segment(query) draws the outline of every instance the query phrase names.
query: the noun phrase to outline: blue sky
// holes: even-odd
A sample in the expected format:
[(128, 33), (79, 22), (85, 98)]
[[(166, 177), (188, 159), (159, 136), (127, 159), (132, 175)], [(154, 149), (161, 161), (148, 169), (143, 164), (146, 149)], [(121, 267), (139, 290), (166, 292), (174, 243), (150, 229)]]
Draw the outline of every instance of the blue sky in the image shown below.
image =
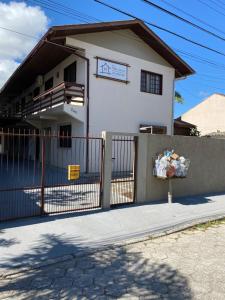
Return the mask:
[[(184, 104), (175, 104), (175, 116), (178, 116), (198, 103), (212, 93), (225, 93), (225, 88), (224, 84), (225, 78), (225, 57), (198, 47), (169, 34), (150, 27), (171, 47), (176, 51), (185, 51), (188, 55), (176, 52), (195, 69), (196, 75), (176, 83), (176, 90), (180, 92), (185, 100)], [(104, 0), (105, 2), (131, 13), (140, 18), (144, 19), (178, 33), (198, 42), (225, 53), (225, 42), (213, 37), (194, 28), (146, 4), (140, 0)], [(225, 20), (225, 0), (191, 0), (187, 1), (181, 0), (153, 0), (151, 1), (178, 14), (224, 37), (225, 39), (225, 29), (223, 25)], [(75, 1), (64, 0), (62, 3), (86, 15), (90, 15), (90, 19), (95, 18), (103, 21), (120, 20), (127, 19), (125, 16), (102, 6), (92, 0), (73, 0)], [(46, 0), (33, 1), (26, 1), (31, 5), (39, 5), (44, 10), (50, 21), (48, 26), (77, 23), (84, 23), (83, 16), (79, 21), (80, 15), (71, 17), (63, 15), (63, 11), (60, 13), (54, 12), (44, 7)], [(217, 28), (216, 30), (204, 25), (169, 6), (168, 3), (171, 4)], [(199, 58), (209, 61), (211, 63), (199, 61)], [(212, 9), (203, 4), (203, 1), (212, 7)], [(189, 57), (190, 54), (195, 57)], [(53, 0), (60, 2), (61, 0)], [(6, 3), (10, 1), (2, 1)]]

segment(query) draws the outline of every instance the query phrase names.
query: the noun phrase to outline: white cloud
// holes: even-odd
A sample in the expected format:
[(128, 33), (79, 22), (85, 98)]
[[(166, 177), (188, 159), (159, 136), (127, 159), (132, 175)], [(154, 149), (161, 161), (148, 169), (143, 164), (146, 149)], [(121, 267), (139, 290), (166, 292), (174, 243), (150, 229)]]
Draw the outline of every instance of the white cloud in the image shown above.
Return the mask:
[(4, 83), (10, 75), (11, 74), (12, 74), (19, 65), (19, 63), (18, 63), (13, 60), (0, 60), (0, 86), (4, 84)]
[(44, 34), (47, 29), (48, 23), (48, 19), (44, 12), (38, 7), (29, 6), (24, 2), (14, 2), (6, 3), (0, 2), (0, 27), (6, 28), (32, 36), (36, 37), (36, 39), (32, 39), (19, 34), (4, 30), (0, 28), (0, 88), (9, 77), (15, 69), (19, 64), (18, 62), (22, 60), (29, 52), (34, 46), (42, 34)]

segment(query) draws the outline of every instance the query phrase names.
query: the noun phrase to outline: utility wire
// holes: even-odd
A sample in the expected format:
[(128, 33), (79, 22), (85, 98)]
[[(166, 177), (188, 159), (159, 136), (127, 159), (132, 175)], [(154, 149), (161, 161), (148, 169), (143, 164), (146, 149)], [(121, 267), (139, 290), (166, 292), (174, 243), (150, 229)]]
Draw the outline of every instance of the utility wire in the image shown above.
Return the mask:
[[(187, 57), (189, 57), (190, 60), (199, 62), (204, 64), (208, 64), (210, 66), (225, 70), (225, 65), (219, 64), (213, 61), (204, 59), (201, 57), (191, 53), (183, 51), (183, 50), (178, 49), (174, 49), (174, 51), (178, 52)], [(24, 33), (16, 31), (15, 30), (3, 27), (0, 27), (0, 29), (4, 30), (21, 35), (32, 39), (37, 40), (37, 38), (36, 36), (28, 35)], [(127, 36), (126, 36), (126, 38), (131, 38)]]
[[(173, 49), (177, 52), (178, 52), (187, 57), (189, 57), (190, 60), (199, 62), (200, 63), (207, 64), (211, 66), (216, 68), (220, 68), (225, 69), (225, 65), (219, 64), (218, 63), (211, 60), (205, 59), (200, 56), (198, 56), (192, 53), (186, 52), (182, 50), (178, 49)], [(33, 36), (23, 33), (7, 28), (3, 27), (0, 27), (0, 29), (7, 30), (7, 31), (22, 35), (26, 37), (31, 38), (37, 40), (37, 37)], [(129, 36), (123, 36), (129, 39), (132, 39), (136, 41), (143, 42), (141, 41)]]
[(50, 10), (58, 14), (62, 15), (78, 20), (78, 21), (87, 23), (87, 19), (79, 15), (75, 14), (71, 11), (70, 12), (65, 10), (61, 8), (54, 7), (54, 6), (45, 2), (36, 0), (26, 0), (27, 2), (31, 2), (39, 5), (44, 8), (48, 10)]
[(35, 36), (20, 32), (17, 31), (13, 29), (7, 28), (0, 26), (0, 29), (5, 30), (10, 32), (15, 33), (19, 35), (26, 36), (24, 37), (35, 39), (37, 40), (37, 37)]
[(202, 0), (197, 0), (197, 1), (206, 6), (212, 10), (218, 13), (219, 14), (223, 15), (224, 17), (225, 15), (225, 14), (219, 10), (216, 9), (207, 3)]
[(107, 4), (106, 3), (99, 0), (93, 0), (96, 2), (111, 9), (129, 17), (140, 20), (141, 21), (147, 24), (160, 30), (168, 33), (186, 41), (202, 48), (207, 50), (218, 54), (222, 56), (225, 56), (225, 53), (222, 52), (218, 50), (212, 48), (208, 46), (202, 44), (198, 42), (192, 40), (172, 31), (157, 25), (149, 22), (136, 16), (131, 14), (111, 5)]
[[(185, 56), (192, 57), (195, 62), (197, 58), (197, 62), (203, 62), (213, 66), (217, 66), (220, 67), (220, 65), (219, 65), (215, 62), (204, 59), (203, 59), (200, 57), (198, 57), (190, 53), (185, 53)], [(81, 12), (77, 11), (67, 6), (61, 4), (61, 3), (51, 0), (32, 0), (35, 2), (50, 2), (54, 4), (56, 4), (56, 6), (58, 6), (68, 9), (66, 10), (75, 11), (76, 13), (80, 13)], [(134, 40), (138, 42), (142, 43), (142, 41), (133, 37), (128, 36), (121, 33), (113, 32), (114, 34), (119, 35), (125, 38)], [(103, 21), (98, 19), (97, 19), (91, 16), (86, 15), (81, 13), (87, 19), (91, 20), (92, 22), (97, 20), (98, 21)], [(176, 50), (179, 52), (183, 53), (182, 51)], [(222, 67), (223, 69), (223, 66)]]
[[(211, 67), (218, 69), (220, 69), (225, 70), (225, 65), (219, 64), (216, 62), (206, 59), (203, 58), (192, 53), (186, 52), (182, 50), (178, 49), (173, 49), (176, 51), (189, 58), (189, 60), (204, 64), (204, 65), (207, 64)], [(7, 28), (3, 27), (0, 27), (0, 29), (7, 30), (7, 31), (22, 35), (26, 37), (31, 38), (37, 40), (37, 37), (33, 36), (23, 33)], [(141, 42), (143, 42), (139, 40), (129, 36), (124, 36), (127, 38), (133, 39), (137, 41)], [(88, 16), (91, 20), (91, 18), (99, 21), (99, 20), (90, 16)], [(59, 4), (60, 5), (63, 7), (67, 7), (66, 6)], [(51, 2), (56, 3), (55, 1), (51, 1)], [(87, 15), (82, 14), (86, 17)], [(221, 80), (221, 78), (217, 78), (220, 80)], [(80, 13), (77, 11), (76, 11), (76, 12)], [(40, 0), (39, 1), (40, 3)]]
[(179, 20), (187, 24), (204, 32), (214, 37), (223, 41), (225, 41), (225, 38), (214, 33), (213, 32), (206, 29), (184, 18), (174, 13), (173, 12), (166, 9), (161, 6), (158, 5), (149, 0), (141, 0), (148, 5), (153, 7), (173, 17), (174, 17)]
[(208, 27), (209, 27), (221, 33), (224, 33), (225, 35), (225, 31), (223, 31), (220, 29), (216, 27), (211, 24), (210, 24), (199, 18), (185, 11), (180, 8), (179, 8), (171, 3), (167, 2), (169, 1), (163, 0), (159, 0), (162, 2), (176, 10), (184, 14), (205, 25)]
[(223, 10), (224, 10), (224, 6), (223, 2), (222, 5), (219, 1), (219, 3), (215, 1), (211, 0), (209, 1), (213, 4), (211, 5), (216, 5), (217, 7), (222, 9)]

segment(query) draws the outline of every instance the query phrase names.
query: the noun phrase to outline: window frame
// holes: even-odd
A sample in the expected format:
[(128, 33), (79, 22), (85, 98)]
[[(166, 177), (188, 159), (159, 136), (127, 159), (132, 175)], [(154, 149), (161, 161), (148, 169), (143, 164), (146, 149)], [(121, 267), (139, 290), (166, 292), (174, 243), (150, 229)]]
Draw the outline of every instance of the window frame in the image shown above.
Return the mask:
[[(63, 76), (64, 82), (68, 82), (72, 83), (72, 82), (76, 83), (77, 77), (77, 63), (75, 60), (74, 62), (65, 67), (63, 71)], [(75, 81), (71, 81), (65, 80), (65, 74), (66, 70), (67, 70), (73, 66), (75, 66)]]
[[(70, 123), (65, 123), (67, 124), (62, 124), (58, 125), (59, 132), (58, 147), (64, 149), (68, 149), (72, 148), (72, 124)], [(63, 127), (67, 127), (70, 126), (70, 135), (68, 135), (68, 138), (66, 134), (64, 138), (60, 137), (63, 136), (60, 134), (64, 131), (60, 129)]]
[(40, 95), (40, 92), (41, 90), (39, 86), (38, 86), (34, 88), (33, 93), (33, 98), (34, 98)]
[[(54, 79), (55, 78), (51, 77), (49, 79), (45, 81), (44, 86), (44, 90), (47, 91), (53, 88), (54, 84)], [(52, 82), (52, 86), (48, 88), (46, 88), (46, 84), (50, 82), (51, 80)]]
[[(163, 95), (163, 75), (158, 73), (153, 72), (141, 69), (140, 84), (140, 91), (145, 93), (161, 96)], [(147, 87), (144, 91), (143, 89), (142, 82), (142, 76), (143, 72), (146, 76), (147, 79), (147, 77), (148, 74), (151, 75), (159, 76), (160, 80), (160, 85), (159, 92), (158, 94), (155, 90), (153, 91), (155, 92), (149, 91), (147, 91)], [(156, 89), (156, 86), (154, 86), (154, 90), (155, 89)], [(144, 80), (148, 81), (146, 79)]]

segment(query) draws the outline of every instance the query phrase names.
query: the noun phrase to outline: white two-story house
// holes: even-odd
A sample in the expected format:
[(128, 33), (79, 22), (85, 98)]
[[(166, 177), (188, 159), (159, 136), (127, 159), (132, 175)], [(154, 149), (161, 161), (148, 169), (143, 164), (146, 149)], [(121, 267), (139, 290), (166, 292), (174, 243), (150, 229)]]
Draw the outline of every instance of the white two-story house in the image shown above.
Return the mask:
[[(118, 132), (139, 132), (141, 127), (155, 126), (167, 134), (171, 134), (173, 129), (173, 113), (174, 83), (177, 78), (184, 78), (194, 73), (192, 68), (185, 62), (151, 30), (139, 20), (129, 20), (103, 23), (57, 26), (52, 27), (48, 31), (5, 84), (0, 93), (0, 117), (15, 120), (21, 119), (40, 130), (44, 129), (49, 132), (58, 132), (62, 135), (85, 136), (99, 136), (102, 130)], [(57, 147), (62, 148), (71, 146), (61, 142)]]

